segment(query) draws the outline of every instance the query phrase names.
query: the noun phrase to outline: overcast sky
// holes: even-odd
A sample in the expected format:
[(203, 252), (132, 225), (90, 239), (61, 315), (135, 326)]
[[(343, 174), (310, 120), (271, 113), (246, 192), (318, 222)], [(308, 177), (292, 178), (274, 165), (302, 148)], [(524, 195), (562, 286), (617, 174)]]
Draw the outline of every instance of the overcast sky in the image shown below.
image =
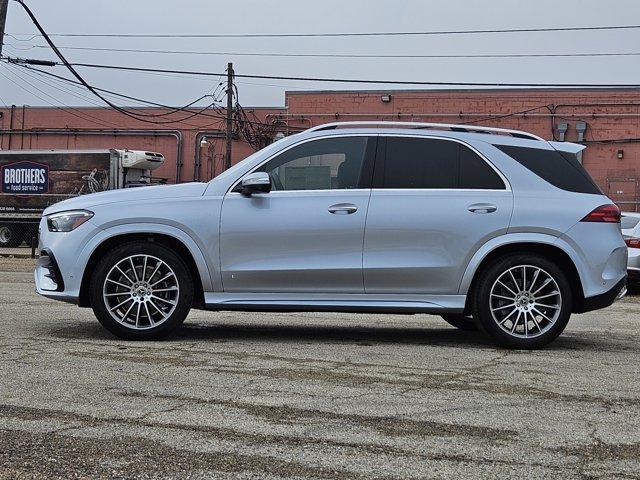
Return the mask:
[[(28, 3), (48, 33), (159, 33), (163, 34), (372, 32), (526, 28), (640, 24), (640, 0), (476, 0), (419, 1), (415, 0), (332, 0), (312, 1), (290, 0), (267, 1), (145, 0), (29, 0)], [(190, 70), (224, 71), (227, 61), (233, 61), (236, 73), (294, 76), (468, 82), (609, 83), (640, 83), (640, 57), (459, 59), (355, 58), (281, 58), (221, 55), (179, 55), (75, 51), (61, 49), (70, 61)], [(188, 50), (208, 52), (325, 53), (376, 54), (381, 55), (555, 53), (598, 52), (640, 52), (640, 29), (635, 30), (407, 37), (207, 39), (53, 38), (58, 46)], [(110, 71), (83, 68), (78, 70), (95, 86), (162, 103), (181, 105), (215, 89), (220, 79)], [(2, 63), (0, 67), (0, 104), (57, 105), (88, 105), (99, 101), (86, 92), (50, 79), (27, 76), (20, 68)], [(289, 81), (237, 79), (241, 103), (245, 106), (283, 106), (285, 90), (310, 90), (388, 88), (376, 85), (325, 84)], [(9, 36), (5, 40), (4, 55), (46, 59), (55, 59), (50, 49), (29, 47), (46, 43), (42, 38), (21, 42)], [(10, 1), (6, 32), (24, 40), (37, 31), (18, 3)], [(62, 66), (48, 69), (60, 75), (68, 75)]]

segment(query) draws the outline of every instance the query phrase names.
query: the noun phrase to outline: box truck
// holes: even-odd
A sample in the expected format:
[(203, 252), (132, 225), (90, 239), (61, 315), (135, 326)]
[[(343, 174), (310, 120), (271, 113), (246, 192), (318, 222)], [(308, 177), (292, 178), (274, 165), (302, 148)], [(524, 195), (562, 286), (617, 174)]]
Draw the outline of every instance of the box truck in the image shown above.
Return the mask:
[(37, 229), (43, 210), (50, 205), (70, 197), (107, 190), (134, 187), (166, 182), (166, 180), (152, 177), (151, 172), (164, 164), (164, 157), (161, 153), (113, 149), (102, 150), (0, 150), (0, 247), (15, 247), (25, 242), (30, 245), (32, 238), (37, 237)]

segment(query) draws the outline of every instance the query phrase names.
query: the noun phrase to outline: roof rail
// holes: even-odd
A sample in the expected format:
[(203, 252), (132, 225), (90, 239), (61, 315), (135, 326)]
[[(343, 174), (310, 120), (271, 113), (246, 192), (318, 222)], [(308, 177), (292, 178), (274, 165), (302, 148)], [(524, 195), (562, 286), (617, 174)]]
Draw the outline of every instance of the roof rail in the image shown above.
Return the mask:
[(373, 126), (390, 126), (407, 127), (419, 129), (434, 129), (449, 130), (459, 132), (465, 132), (509, 135), (515, 137), (540, 141), (545, 141), (544, 139), (536, 135), (527, 132), (515, 130), (499, 128), (479, 126), (475, 125), (453, 124), (435, 123), (387, 121), (348, 121), (344, 122), (336, 122), (319, 125), (305, 131), (311, 132), (336, 129), (340, 127)]

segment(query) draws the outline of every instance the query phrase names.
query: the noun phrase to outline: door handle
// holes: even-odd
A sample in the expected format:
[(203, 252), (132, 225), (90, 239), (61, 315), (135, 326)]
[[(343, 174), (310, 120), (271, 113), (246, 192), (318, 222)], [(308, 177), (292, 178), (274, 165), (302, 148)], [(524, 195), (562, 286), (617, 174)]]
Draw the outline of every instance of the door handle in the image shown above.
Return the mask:
[(487, 203), (479, 203), (468, 206), (468, 209), (470, 212), (475, 213), (481, 214), (492, 213), (496, 211), (497, 210), (497, 206)]
[(355, 213), (358, 209), (356, 205), (348, 203), (338, 203), (340, 204), (335, 204), (329, 207), (328, 208), (329, 213), (340, 215), (346, 215), (350, 214)]

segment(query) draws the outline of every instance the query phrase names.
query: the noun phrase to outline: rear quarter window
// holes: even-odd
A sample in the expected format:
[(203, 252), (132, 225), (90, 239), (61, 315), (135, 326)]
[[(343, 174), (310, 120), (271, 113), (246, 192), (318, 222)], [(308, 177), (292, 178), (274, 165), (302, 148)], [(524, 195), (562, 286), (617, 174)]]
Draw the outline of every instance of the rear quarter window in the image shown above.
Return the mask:
[(578, 161), (574, 155), (559, 151), (525, 147), (504, 145), (493, 145), (497, 148), (549, 183), (563, 190), (580, 193), (595, 194), (602, 194), (601, 190)]

